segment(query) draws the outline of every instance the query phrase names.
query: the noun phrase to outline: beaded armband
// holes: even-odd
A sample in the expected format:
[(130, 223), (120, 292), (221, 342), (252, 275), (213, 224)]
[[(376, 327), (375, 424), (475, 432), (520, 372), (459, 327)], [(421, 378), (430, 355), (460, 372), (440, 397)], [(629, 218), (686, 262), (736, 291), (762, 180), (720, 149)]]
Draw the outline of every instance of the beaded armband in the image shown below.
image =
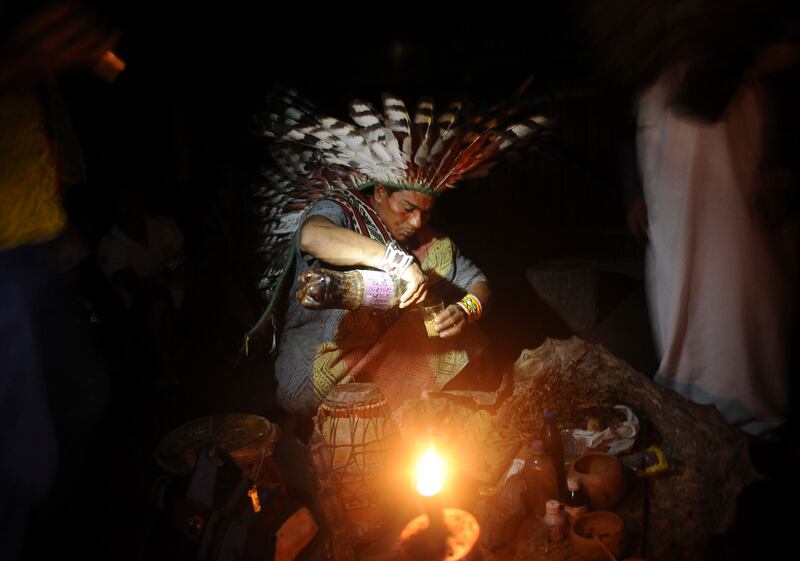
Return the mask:
[(391, 241), (387, 246), (378, 268), (390, 274), (395, 277), (401, 277), (414, 260), (413, 255), (408, 254), (399, 247), (397, 243)]
[(476, 321), (481, 317), (482, 311), (482, 305), (479, 299), (475, 296), (471, 294), (468, 294), (455, 304), (464, 311), (468, 323), (472, 323)]

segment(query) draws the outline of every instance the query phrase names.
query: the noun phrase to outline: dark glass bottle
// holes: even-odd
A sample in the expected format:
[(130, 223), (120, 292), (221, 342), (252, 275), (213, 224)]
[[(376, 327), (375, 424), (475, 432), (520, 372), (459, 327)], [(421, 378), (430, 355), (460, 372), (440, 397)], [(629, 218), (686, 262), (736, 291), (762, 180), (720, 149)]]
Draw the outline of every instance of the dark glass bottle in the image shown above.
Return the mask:
[(543, 414), (544, 424), (542, 439), (544, 443), (545, 450), (552, 460), (555, 468), (558, 488), (559, 498), (565, 493), (566, 485), (564, 451), (564, 447), (560, 431), (556, 422), (556, 412), (551, 409), (546, 409)]
[(567, 490), (564, 501), (565, 511), (568, 517), (570, 524), (574, 524), (576, 518), (588, 511), (589, 501), (588, 496), (578, 477), (569, 477), (567, 481)]

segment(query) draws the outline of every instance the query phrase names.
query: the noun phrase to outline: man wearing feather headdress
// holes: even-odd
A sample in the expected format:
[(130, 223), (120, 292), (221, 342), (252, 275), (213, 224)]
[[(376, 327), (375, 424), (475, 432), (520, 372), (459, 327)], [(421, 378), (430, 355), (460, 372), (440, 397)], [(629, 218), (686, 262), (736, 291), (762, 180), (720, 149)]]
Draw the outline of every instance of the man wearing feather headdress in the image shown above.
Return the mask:
[[(417, 397), (423, 389), (439, 389), (480, 354), (484, 346), (480, 332), (465, 329), (469, 316), (457, 303), (461, 297), (478, 300), (483, 307), (489, 300), (489, 286), (482, 272), (460, 253), (450, 239), (432, 231), (427, 224), (436, 199), (431, 195), (409, 190), (392, 190), (378, 183), (370, 196), (359, 196), (373, 211), (391, 237), (385, 243), (352, 230), (354, 219), (335, 197), (325, 197), (312, 206), (300, 230), (295, 279), (312, 267), (383, 268), (384, 255), (393, 247), (414, 257), (405, 269), (396, 273), (407, 284), (398, 308), (389, 310), (361, 309), (352, 310), (307, 310), (295, 298), (290, 301), (276, 365), (279, 401), (290, 410), (299, 406), (306, 411), (315, 410), (319, 400), (337, 383), (368, 380), (378, 382), (391, 405), (399, 405), (404, 398)], [(442, 340), (428, 339), (419, 315), (405, 310), (424, 301), (429, 293), (452, 303), (437, 317), (437, 329)], [(307, 360), (311, 360), (311, 379), (305, 375)], [(472, 319), (477, 321), (479, 313), (473, 312)]]
[[(337, 384), (354, 381), (377, 382), (392, 409), (425, 390), (441, 389), (480, 355), (485, 346), (483, 336), (470, 325), (478, 320), (491, 295), (486, 277), (448, 238), (427, 225), (438, 195), (465, 177), (485, 174), (497, 155), (524, 139), (537, 136), (544, 122), (539, 117), (503, 124), (500, 118), (474, 118), (463, 124), (457, 121), (461, 103), (452, 103), (436, 118), (431, 100), (419, 102), (412, 122), (401, 99), (384, 95), (382, 116), (368, 102), (352, 101), (349, 112), (356, 126), (331, 118), (313, 118), (311, 108), (292, 95), (283, 95), (284, 108), (271, 114), (264, 133), (274, 140), (270, 151), (280, 170), (266, 173), (269, 185), (260, 191), (267, 204), (262, 208), (268, 265), (262, 285), (271, 301), (267, 309), (271, 314), (283, 279), (290, 273), (296, 281), (288, 294), (295, 294), (305, 272), (316, 267), (339, 269), (380, 269), (405, 282), (398, 308), (389, 309), (372, 308), (309, 310), (290, 297), (282, 328), (275, 367), (279, 405), (294, 413), (313, 414), (322, 398)], [(419, 316), (409, 310), (430, 296), (436, 296), (449, 304), (435, 319), (439, 337), (428, 338)], [(505, 116), (512, 114), (508, 106), (494, 109)]]

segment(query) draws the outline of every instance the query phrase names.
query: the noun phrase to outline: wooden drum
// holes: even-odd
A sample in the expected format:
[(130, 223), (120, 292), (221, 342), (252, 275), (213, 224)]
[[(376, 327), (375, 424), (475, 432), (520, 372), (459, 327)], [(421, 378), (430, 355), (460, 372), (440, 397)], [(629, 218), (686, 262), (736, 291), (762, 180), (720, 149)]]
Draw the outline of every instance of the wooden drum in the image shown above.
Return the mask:
[(316, 425), (329, 451), (330, 471), (337, 495), (342, 504), (347, 521), (351, 524), (353, 537), (357, 544), (363, 544), (379, 537), (387, 520), (386, 497), (389, 493), (388, 472), (388, 461), (399, 439), (397, 429), (382, 393), (375, 383), (351, 383), (337, 386), (328, 394), (319, 407), (316, 419)]
[(160, 467), (170, 474), (177, 475), (190, 475), (195, 465), (197, 453), (201, 449), (219, 445), (228, 451), (241, 469), (243, 476), (265, 486), (282, 485), (281, 479), (273, 460), (272, 454), (280, 433), (278, 427), (263, 417), (247, 414), (220, 414), (205, 417), (191, 421), (172, 431), (161, 440), (156, 451), (156, 460)]

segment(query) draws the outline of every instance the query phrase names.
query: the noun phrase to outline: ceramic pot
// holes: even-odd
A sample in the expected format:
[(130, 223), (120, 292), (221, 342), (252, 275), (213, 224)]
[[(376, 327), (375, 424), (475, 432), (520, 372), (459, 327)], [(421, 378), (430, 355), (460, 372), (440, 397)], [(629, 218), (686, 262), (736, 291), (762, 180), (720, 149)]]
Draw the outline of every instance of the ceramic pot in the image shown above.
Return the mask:
[(623, 552), (627, 536), (622, 518), (612, 511), (595, 511), (581, 515), (572, 526), (570, 533), (570, 539), (575, 553), (586, 561), (610, 561), (609, 555), (592, 535), (593, 532), (606, 548), (619, 560)]
[(618, 458), (610, 454), (598, 452), (594, 452), (583, 455), (574, 461), (569, 470), (569, 476), (574, 476), (580, 479), (589, 497), (590, 506), (591, 510), (609, 510), (614, 508), (624, 497), (626, 490), (626, 484), (622, 465)]

